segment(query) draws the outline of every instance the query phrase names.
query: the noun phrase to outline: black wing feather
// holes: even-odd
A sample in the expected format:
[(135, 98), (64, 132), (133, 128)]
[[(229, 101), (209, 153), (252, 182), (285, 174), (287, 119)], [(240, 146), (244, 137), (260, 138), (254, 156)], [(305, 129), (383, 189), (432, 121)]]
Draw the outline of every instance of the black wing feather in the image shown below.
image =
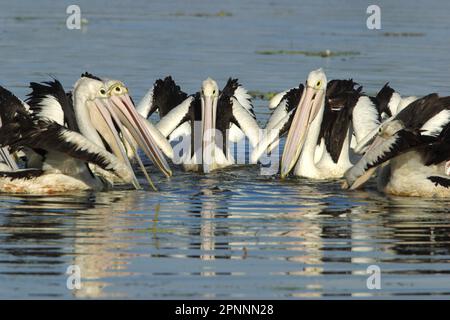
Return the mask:
[(93, 74), (86, 72), (82, 74), (81, 77), (85, 77), (100, 81), (104, 81), (102, 79), (98, 77), (93, 75)]
[[(97, 148), (99, 148), (81, 135), (55, 122), (45, 118), (40, 118), (26, 110), (22, 102), (9, 91), (0, 86), (0, 115), (3, 121), (0, 131), (0, 147), (9, 146), (12, 151), (19, 150), (26, 147), (36, 150), (56, 151), (63, 153), (80, 160), (98, 165), (106, 170), (111, 170), (115, 168), (110, 167), (111, 161), (102, 155), (91, 150)], [(73, 139), (69, 140), (65, 138), (66, 133), (72, 135), (72, 138), (76, 138), (81, 145), (74, 142)]]
[(57, 100), (61, 107), (64, 114), (64, 122), (67, 126), (71, 130), (79, 132), (78, 124), (75, 117), (75, 113), (73, 107), (72, 98), (71, 94), (69, 95), (66, 93), (62, 85), (58, 80), (54, 79), (54, 81), (50, 81), (41, 83), (36, 83), (34, 82), (30, 83), (30, 87), (32, 90), (32, 92), (28, 94), (28, 98), (26, 101), (30, 106), (30, 108), (34, 113), (39, 114), (42, 110), (42, 100), (49, 96), (53, 96)]
[(162, 80), (160, 79), (156, 80), (153, 89), (153, 99), (152, 106), (147, 117), (151, 116), (156, 110), (159, 110), (159, 117), (162, 118), (170, 112), (174, 108), (184, 101), (188, 96), (186, 93), (181, 90), (180, 86), (177, 85), (170, 75)]
[(390, 118), (392, 115), (392, 113), (388, 106), (389, 103), (395, 90), (389, 86), (389, 83), (386, 83), (383, 87), (377, 94), (375, 97), (375, 104), (377, 108), (379, 114), (386, 113)]
[(335, 164), (338, 162), (342, 150), (343, 144), (346, 138), (352, 119), (353, 109), (361, 95), (362, 87), (351, 79), (347, 80), (331, 80), (328, 84), (325, 99), (325, 106), (323, 118), (317, 143), (320, 143), (321, 139), (324, 139), (326, 148)]

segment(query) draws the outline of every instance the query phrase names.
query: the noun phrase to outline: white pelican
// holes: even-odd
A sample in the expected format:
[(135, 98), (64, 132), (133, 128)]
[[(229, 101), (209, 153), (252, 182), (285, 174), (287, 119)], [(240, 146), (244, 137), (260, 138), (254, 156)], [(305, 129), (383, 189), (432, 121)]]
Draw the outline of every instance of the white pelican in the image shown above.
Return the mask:
[(127, 183), (132, 183), (134, 176), (131, 168), (113, 155), (90, 141), (80, 134), (65, 127), (52, 120), (32, 114), (19, 99), (6, 89), (0, 86), (0, 115), (3, 121), (3, 125), (0, 129), (0, 147), (8, 146), (13, 151), (28, 147), (43, 157), (43, 162), (41, 168), (26, 169), (13, 171), (0, 172), (0, 192), (18, 193), (47, 194), (80, 190), (102, 190), (110, 186), (109, 182), (95, 176), (89, 168), (88, 163), (94, 164), (112, 173), (120, 179)]
[[(188, 97), (175, 83), (171, 78), (167, 77), (163, 80), (156, 81), (152, 90), (144, 97), (143, 102), (139, 104), (138, 109), (145, 118), (158, 108), (161, 120), (155, 125), (165, 137), (172, 141), (181, 136), (183, 140), (177, 145), (181, 147), (181, 152), (175, 154), (180, 157), (185, 170), (207, 172), (234, 164), (235, 160), (229, 151), (229, 141), (237, 142), (247, 136), (252, 146), (256, 146), (259, 138), (259, 127), (256, 121), (250, 97), (245, 88), (240, 85), (237, 79), (229, 79), (221, 92), (216, 82), (211, 77), (202, 82), (201, 91)], [(172, 159), (176, 162), (179, 159)]]
[[(159, 148), (171, 149), (170, 145), (151, 124), (143, 120), (137, 112), (125, 86), (118, 80), (103, 80), (90, 74), (86, 73), (75, 83), (72, 94), (67, 95), (58, 80), (41, 84), (34, 83), (30, 85), (33, 90), (27, 102), (32, 112), (37, 116), (55, 121), (61, 125), (66, 125), (69, 129), (78, 131), (90, 141), (112, 153), (131, 167), (129, 158), (136, 157), (150, 183), (150, 179), (142, 164), (135, 149), (139, 146), (159, 169), (167, 176), (171, 176), (171, 171)], [(39, 168), (39, 157), (31, 156), (31, 161), (27, 166)], [(106, 176), (109, 174), (95, 167), (94, 171)], [(139, 183), (135, 177), (132, 182), (136, 188), (140, 188)]]
[[(376, 105), (379, 115), (379, 121), (378, 125), (374, 128), (368, 133), (364, 132), (364, 136), (359, 136), (359, 138), (352, 141), (353, 145), (352, 146), (354, 150), (357, 154), (363, 154), (366, 149), (367, 145), (372, 141), (379, 131), (379, 127), (382, 123), (392, 119), (402, 110), (411, 103), (418, 99), (417, 97), (413, 96), (402, 97), (400, 94), (390, 87), (387, 82), (383, 87), (378, 93), (375, 97), (371, 98)], [(361, 130), (356, 132), (362, 132)]]
[(346, 180), (344, 187), (355, 189), (363, 185), (378, 167), (385, 164), (378, 174), (378, 189), (385, 193), (403, 196), (427, 196), (450, 197), (450, 97), (440, 97), (436, 94), (431, 94), (415, 101), (398, 113), (394, 118), (387, 121), (380, 126), (377, 136), (358, 163), (346, 172), (345, 176)]
[(266, 133), (252, 154), (252, 161), (257, 161), (266, 150), (270, 151), (277, 145), (281, 136), (288, 133), (281, 160), (281, 177), (284, 177), (294, 168), (294, 175), (317, 179), (340, 178), (351, 165), (350, 152), (350, 144), (353, 132), (357, 140), (365, 136), (379, 124), (379, 114), (374, 101), (361, 93), (361, 87), (354, 88), (357, 84), (351, 80), (332, 80), (327, 85), (327, 78), (322, 69), (311, 71), (305, 84), (275, 96), (270, 103), (270, 107), (275, 109), (266, 126)]

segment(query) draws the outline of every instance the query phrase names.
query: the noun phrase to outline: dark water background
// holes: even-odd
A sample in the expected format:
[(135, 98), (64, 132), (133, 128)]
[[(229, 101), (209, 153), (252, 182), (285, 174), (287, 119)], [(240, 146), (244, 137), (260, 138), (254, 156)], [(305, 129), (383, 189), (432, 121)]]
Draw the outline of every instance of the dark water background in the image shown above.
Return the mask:
[[(170, 181), (154, 174), (161, 191), (120, 191), (47, 197), (24, 197), (0, 195), (0, 298), (209, 298), (400, 297), (445, 298), (450, 294), (450, 227), (449, 202), (444, 200), (386, 197), (376, 192), (373, 186), (362, 192), (340, 191), (340, 181), (317, 182), (293, 178), (282, 182), (275, 177), (260, 176), (257, 166), (242, 166), (207, 175), (185, 173), (178, 169)], [(140, 99), (156, 78), (171, 74), (187, 92), (194, 92), (208, 75), (223, 85), (229, 76), (238, 77), (249, 90), (277, 91), (294, 86), (303, 81), (310, 70), (323, 66), (329, 78), (353, 78), (364, 86), (365, 92), (374, 93), (387, 81), (404, 95), (421, 95), (431, 92), (450, 93), (450, 42), (449, 23), (450, 3), (443, 1), (378, 1), (382, 15), (382, 30), (367, 30), (367, 1), (180, 1), (77, 1), (86, 22), (81, 30), (66, 30), (66, 8), (72, 1), (0, 1), (0, 83), (22, 97), (28, 92), (27, 85), (29, 81), (43, 81), (54, 75), (69, 89), (83, 71), (124, 80), (136, 101)], [(352, 51), (358, 54), (326, 58), (300, 55), (260, 55), (259, 50), (295, 50), (322, 51), (328, 49), (333, 52)], [(67, 266), (79, 265), (82, 273), (82, 289), (73, 291), (66, 289)], [(369, 290), (366, 285), (368, 265), (378, 265), (382, 272), (381, 290)], [(262, 125), (268, 116), (267, 101), (255, 100), (256, 113)]]

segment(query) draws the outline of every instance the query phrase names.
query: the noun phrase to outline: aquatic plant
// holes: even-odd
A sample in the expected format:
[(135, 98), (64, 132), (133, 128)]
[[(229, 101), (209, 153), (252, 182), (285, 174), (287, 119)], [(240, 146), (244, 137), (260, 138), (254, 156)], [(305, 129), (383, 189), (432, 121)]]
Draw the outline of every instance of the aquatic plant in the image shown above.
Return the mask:
[(253, 98), (258, 99), (265, 100), (269, 100), (274, 97), (277, 93), (278, 92), (266, 92), (255, 90), (251, 91), (248, 91), (248, 95), (249, 93)]
[(420, 37), (425, 35), (425, 33), (417, 32), (384, 32), (382, 35), (386, 37)]
[(199, 17), (229, 17), (233, 15), (232, 13), (227, 11), (222, 10), (215, 13), (211, 13), (201, 12), (193, 13), (177, 12), (173, 14), (171, 15), (180, 17), (182, 16)]
[(256, 51), (257, 54), (266, 55), (300, 55), (316, 57), (329, 57), (346, 56), (350, 56), (359, 55), (360, 53), (361, 52), (353, 51), (333, 51), (329, 50), (319, 51), (294, 50), (262, 50), (260, 51)]

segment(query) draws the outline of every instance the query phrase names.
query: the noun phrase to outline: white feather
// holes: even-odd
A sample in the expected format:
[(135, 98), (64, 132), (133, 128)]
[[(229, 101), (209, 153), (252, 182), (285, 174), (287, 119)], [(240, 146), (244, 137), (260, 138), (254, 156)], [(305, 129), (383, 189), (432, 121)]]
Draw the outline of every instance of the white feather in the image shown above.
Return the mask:
[(64, 130), (61, 134), (61, 137), (68, 142), (72, 143), (78, 146), (79, 150), (84, 150), (88, 152), (98, 154), (108, 161), (108, 165), (104, 168), (112, 171), (125, 182), (131, 182), (133, 178), (133, 174), (130, 168), (113, 155), (107, 151), (103, 148), (98, 146), (90, 141), (80, 134), (76, 132), (68, 130)]
[(191, 96), (186, 99), (180, 104), (173, 109), (156, 124), (156, 128), (161, 132), (164, 137), (168, 137), (186, 115), (188, 112), (191, 104), (194, 99), (195, 98)]
[(191, 132), (191, 125), (190, 121), (187, 121), (180, 126), (175, 129), (169, 136), (169, 141), (173, 141), (177, 139), (182, 136), (186, 136), (184, 137), (190, 136)]
[(397, 113), (399, 113), (401, 111), (410, 104), (418, 99), (416, 96), (412, 96), (408, 97), (402, 98), (399, 104), (397, 109)]
[(246, 89), (242, 86), (238, 86), (236, 90), (234, 92), (234, 96), (238, 101), (242, 107), (249, 111), (253, 109), (253, 107), (251, 103), (251, 97), (248, 93)]
[(245, 138), (245, 133), (238, 127), (234, 124), (231, 124), (230, 128), (228, 131), (228, 138), (230, 142), (232, 142), (236, 143), (240, 141)]
[(154, 88), (152, 87), (144, 96), (139, 103), (136, 108), (137, 112), (145, 118), (147, 118), (153, 103), (153, 92)]
[(396, 92), (395, 91), (392, 95), (390, 100), (388, 104), (388, 108), (390, 109), (392, 115), (394, 115), (398, 113), (399, 111), (399, 106), (402, 99), (401, 98), (400, 94)]
[(287, 113), (287, 100), (285, 99), (280, 102), (278, 107), (274, 110), (269, 119), (266, 125), (266, 130), (270, 130), (279, 123), (279, 121), (286, 117)]
[(361, 96), (358, 101), (353, 110), (352, 117), (352, 122), (355, 136), (358, 144), (362, 141), (362, 139), (368, 135), (372, 131), (376, 129), (379, 125), (378, 115), (378, 111), (376, 107), (369, 97), (365, 96)]
[(316, 146), (314, 154), (314, 162), (317, 163), (321, 160), (323, 155), (325, 151), (325, 141), (322, 137), (320, 143)]
[(0, 178), (0, 191), (3, 192), (19, 194), (48, 194), (61, 193), (73, 191), (94, 189), (95, 190), (101, 190), (101, 184), (89, 184), (77, 178), (58, 173), (50, 173), (48, 174), (44, 174), (35, 178), (29, 179), (12, 179), (8, 177), (4, 177)]
[(443, 110), (437, 114), (433, 117), (431, 118), (421, 127), (422, 135), (435, 136), (439, 135), (445, 125), (447, 125), (450, 121), (450, 110)]
[(285, 90), (285, 91), (279, 93), (272, 97), (269, 102), (269, 109), (273, 109), (277, 107), (280, 103), (284, 96), (289, 90)]
[(240, 128), (249, 139), (250, 143), (254, 147), (258, 144), (260, 135), (260, 129), (257, 123), (255, 118), (249, 113), (247, 109), (242, 106), (236, 98), (232, 98), (232, 110), (234, 117), (238, 123)]
[(53, 96), (51, 95), (47, 95), (46, 97), (42, 99), (40, 103), (38, 104), (41, 109), (40, 113), (39, 111), (39, 116), (54, 121), (63, 126), (64, 124), (64, 113), (62, 108), (60, 104), (57, 99)]
[(279, 134), (284, 125), (289, 121), (290, 116), (295, 109), (293, 109), (282, 119), (274, 126), (269, 130), (264, 130), (264, 133), (261, 138), (258, 144), (254, 149), (251, 155), (251, 159), (250, 159), (252, 163), (256, 163), (258, 160), (269, 147), (269, 146), (273, 147), (277, 146), (280, 138)]

